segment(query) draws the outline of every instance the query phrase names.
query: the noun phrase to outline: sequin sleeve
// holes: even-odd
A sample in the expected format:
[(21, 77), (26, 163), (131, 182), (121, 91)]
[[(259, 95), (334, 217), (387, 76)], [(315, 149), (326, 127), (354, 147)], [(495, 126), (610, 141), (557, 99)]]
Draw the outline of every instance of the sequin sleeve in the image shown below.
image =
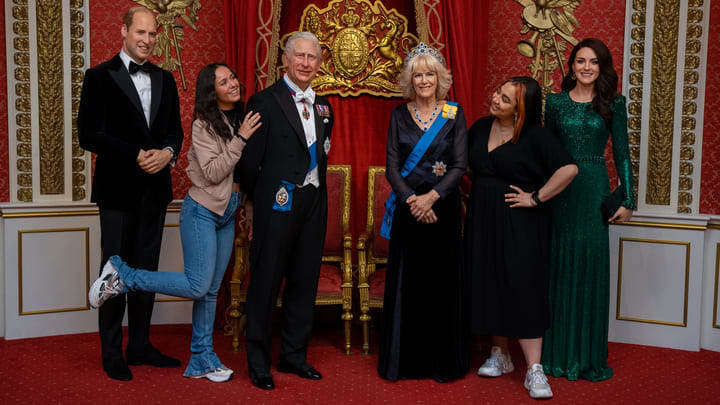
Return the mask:
[(554, 135), (556, 136), (557, 124), (557, 118), (555, 104), (555, 94), (548, 94), (546, 100), (544, 116), (544, 127)]
[(627, 114), (625, 97), (621, 95), (617, 98), (612, 107), (613, 115), (611, 130), (614, 160), (620, 183), (618, 187), (623, 187), (626, 198), (621, 205), (629, 209), (635, 209), (634, 183), (632, 169), (632, 165), (629, 153), (627, 123)]

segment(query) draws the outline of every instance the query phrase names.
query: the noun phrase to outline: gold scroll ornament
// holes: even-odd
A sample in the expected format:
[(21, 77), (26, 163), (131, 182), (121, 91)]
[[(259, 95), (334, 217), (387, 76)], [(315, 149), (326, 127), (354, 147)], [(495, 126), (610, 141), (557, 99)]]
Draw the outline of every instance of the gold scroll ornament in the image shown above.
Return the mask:
[[(312, 82), (313, 89), (320, 95), (337, 94), (344, 96), (354, 96), (365, 94), (388, 97), (402, 96), (402, 91), (397, 81), (397, 77), (401, 71), (405, 55), (419, 42), (417, 37), (407, 32), (408, 20), (394, 8), (389, 10), (378, 0), (373, 4), (368, 0), (331, 0), (326, 8), (320, 9), (314, 5), (306, 7), (301, 18), (299, 31), (308, 31), (317, 36), (322, 48), (323, 56), (318, 75)], [(292, 32), (282, 36), (281, 43), (285, 44)], [(280, 76), (286, 67), (281, 66), (278, 70)]]
[[(157, 13), (157, 19), (158, 25), (163, 29), (158, 31), (156, 45), (152, 54), (159, 57), (164, 55), (164, 60), (158, 65), (164, 69), (172, 71), (179, 70), (183, 89), (187, 91), (187, 87), (182, 64), (181, 51), (183, 48), (181, 44), (184, 40), (183, 24), (176, 20), (181, 19), (194, 30), (199, 31), (195, 23), (198, 19), (198, 10), (202, 8), (199, 0), (135, 0), (135, 2)], [(173, 55), (172, 48), (175, 52), (175, 58)]]
[(578, 7), (581, 0), (514, 0), (524, 7), (522, 17), (524, 24), (520, 32), (523, 35), (532, 31), (530, 38), (522, 40), (517, 43), (518, 50), (522, 55), (534, 59), (529, 66), (532, 75), (540, 84), (544, 95), (551, 93), (553, 84), (552, 74), (559, 66), (565, 77), (564, 52), (568, 49), (565, 42), (575, 45), (579, 42), (572, 34), (578, 24), (577, 20), (574, 16), (574, 10)]

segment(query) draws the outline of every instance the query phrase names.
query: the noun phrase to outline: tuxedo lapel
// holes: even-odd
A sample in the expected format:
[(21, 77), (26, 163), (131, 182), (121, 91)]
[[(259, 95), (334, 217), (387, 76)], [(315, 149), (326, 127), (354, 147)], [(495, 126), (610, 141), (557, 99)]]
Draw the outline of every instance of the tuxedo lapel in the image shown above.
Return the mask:
[(325, 143), (324, 134), (324, 130), (325, 126), (323, 122), (323, 118), (318, 113), (316, 106), (319, 103), (313, 104), (313, 110), (315, 122), (316, 136), (317, 141), (316, 142), (317, 156), (324, 156), (324, 141)]
[(289, 123), (296, 133), (303, 146), (306, 145), (306, 138), (295, 103), (286, 84), (282, 81), (277, 81), (273, 88), (273, 93)]
[(122, 61), (117, 54), (112, 60), (112, 67), (108, 70), (112, 78), (125, 94), (131, 103), (135, 106), (137, 110), (143, 117), (143, 121), (145, 121), (144, 115), (140, 98), (127, 70), (123, 65)]
[(159, 109), (161, 98), (163, 90), (163, 83), (162, 72), (160, 68), (155, 68), (150, 75), (151, 77), (151, 106), (150, 123), (149, 127), (151, 128)]

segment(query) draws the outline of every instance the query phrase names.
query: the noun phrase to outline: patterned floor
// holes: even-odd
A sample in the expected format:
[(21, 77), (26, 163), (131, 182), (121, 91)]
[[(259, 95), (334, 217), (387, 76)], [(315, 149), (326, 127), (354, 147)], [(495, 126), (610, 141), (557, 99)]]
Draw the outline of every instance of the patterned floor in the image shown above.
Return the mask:
[[(129, 382), (119, 382), (108, 379), (102, 370), (99, 355), (99, 340), (95, 333), (8, 341), (0, 340), (0, 404), (23, 403), (111, 404), (132, 402), (138, 404), (169, 403), (303, 404), (494, 404), (516, 404), (533, 403), (522, 385), (524, 370), (521, 353), (516, 346), (512, 352), (517, 371), (496, 379), (482, 379), (471, 373), (458, 381), (446, 384), (426, 380), (391, 383), (376, 377), (376, 355), (364, 356), (357, 354), (345, 356), (341, 353), (342, 335), (340, 330), (324, 329), (315, 332), (309, 350), (309, 360), (325, 377), (320, 381), (307, 381), (292, 375), (275, 373), (276, 390), (268, 392), (253, 388), (248, 379), (244, 353), (231, 354), (229, 337), (216, 335), (216, 347), (222, 361), (236, 372), (234, 380), (222, 383), (182, 378), (182, 369), (155, 369), (147, 366), (131, 367), (135, 379)], [(692, 352), (623, 344), (610, 344), (610, 363), (616, 375), (608, 381), (597, 383), (550, 378), (550, 382), (555, 395), (552, 403), (563, 404), (707, 404), (720, 403), (720, 353), (708, 351)], [(190, 325), (154, 326), (152, 333), (154, 345), (166, 353), (180, 358), (185, 366), (189, 353)], [(472, 359), (475, 370), (482, 362), (487, 353), (479, 353)], [(277, 340), (274, 349), (277, 354)]]

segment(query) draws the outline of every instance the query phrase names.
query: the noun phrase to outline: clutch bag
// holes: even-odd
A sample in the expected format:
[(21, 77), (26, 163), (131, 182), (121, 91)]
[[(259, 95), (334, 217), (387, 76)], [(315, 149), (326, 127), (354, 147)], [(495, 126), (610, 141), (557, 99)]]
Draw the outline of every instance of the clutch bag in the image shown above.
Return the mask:
[(604, 222), (607, 223), (610, 218), (615, 214), (621, 205), (625, 198), (624, 192), (622, 187), (618, 186), (612, 193), (604, 198), (601, 205), (601, 211)]

